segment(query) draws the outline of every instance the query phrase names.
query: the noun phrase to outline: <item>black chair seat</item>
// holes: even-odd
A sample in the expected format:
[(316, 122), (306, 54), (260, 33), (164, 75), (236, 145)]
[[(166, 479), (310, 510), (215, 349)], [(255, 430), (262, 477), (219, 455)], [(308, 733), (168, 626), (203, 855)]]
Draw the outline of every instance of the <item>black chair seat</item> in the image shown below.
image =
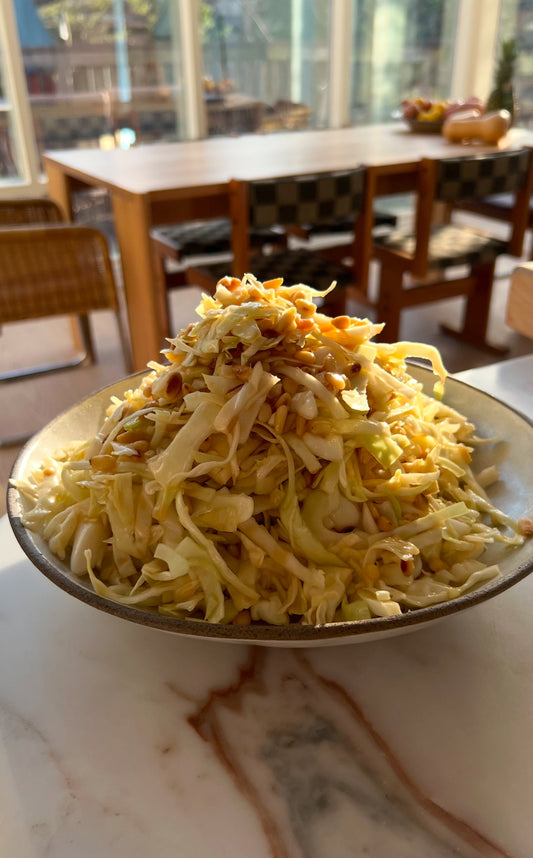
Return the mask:
[[(284, 251), (267, 255), (259, 256), (253, 260), (250, 272), (237, 272), (241, 278), (245, 273), (252, 273), (258, 280), (263, 281), (282, 277), (286, 285), (304, 283), (318, 290), (326, 290), (334, 280), (340, 286), (347, 286), (353, 283), (353, 274), (351, 270), (331, 261), (317, 253), (302, 249)], [(230, 264), (221, 262), (216, 264), (204, 266), (199, 269), (204, 277), (216, 282), (231, 273)], [(189, 282), (194, 282), (194, 268), (189, 271)]]
[[(432, 231), (429, 243), (428, 258), (430, 267), (445, 267), (457, 265), (478, 265), (492, 262), (500, 255), (508, 252), (508, 243), (465, 226), (458, 226), (451, 224), (435, 227)], [(373, 240), (376, 245), (413, 256), (416, 246), (416, 237), (413, 233), (402, 231), (396, 231), (387, 235), (377, 237)]]
[[(231, 221), (225, 217), (211, 220), (188, 222), (159, 227), (151, 230), (151, 238), (168, 248), (169, 254), (176, 261), (188, 257), (230, 252), (231, 246)], [(252, 246), (262, 246), (269, 243), (279, 243), (283, 233), (272, 229), (254, 230), (251, 236)]]
[[(306, 234), (308, 238), (319, 235), (349, 232), (353, 232), (354, 226), (354, 218), (342, 218), (337, 220), (325, 223), (304, 224), (302, 229)], [(385, 226), (393, 228), (397, 225), (397, 217), (390, 213), (374, 211), (374, 227), (378, 227)]]

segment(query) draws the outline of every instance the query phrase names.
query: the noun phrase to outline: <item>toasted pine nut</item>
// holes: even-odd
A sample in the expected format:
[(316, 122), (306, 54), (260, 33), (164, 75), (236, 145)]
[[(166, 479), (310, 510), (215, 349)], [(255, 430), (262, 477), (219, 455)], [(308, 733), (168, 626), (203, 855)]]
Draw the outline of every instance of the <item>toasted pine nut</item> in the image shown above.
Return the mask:
[(304, 364), (311, 365), (316, 362), (316, 358), (314, 354), (311, 350), (307, 349), (302, 349), (297, 352), (295, 356), (297, 360)]
[(130, 446), (141, 453), (145, 452), (149, 449), (149, 445), (148, 441), (144, 439), (139, 440), (135, 441)]
[(336, 317), (332, 319), (332, 323), (337, 329), (342, 330), (347, 329), (350, 325), (350, 319), (347, 315), (336, 316)]
[(249, 611), (245, 610), (242, 610), (234, 617), (233, 622), (234, 625), (242, 626), (251, 625), (251, 619)]
[(285, 377), (282, 382), (283, 388), (286, 393), (292, 396), (297, 392), (298, 388), (298, 383), (291, 378)]
[(346, 380), (341, 374), (332, 372), (326, 372), (326, 384), (334, 390), (344, 390), (346, 386)]
[(309, 422), (309, 431), (313, 434), (327, 436), (330, 432), (331, 427), (329, 422), (325, 420), (321, 419), (315, 419)]
[(272, 414), (272, 410), (270, 406), (266, 401), (261, 406), (258, 413), (258, 418), (259, 422), (263, 422), (264, 423), (268, 422)]
[(288, 392), (283, 392), (278, 398), (275, 402), (274, 408), (277, 409), (284, 405), (289, 405), (291, 397)]
[(274, 431), (278, 434), (282, 434), (284, 429), (285, 423), (288, 413), (288, 409), (287, 405), (283, 404), (278, 408), (274, 414)]
[(113, 470), (115, 461), (113, 456), (105, 454), (93, 456), (90, 461), (93, 468), (99, 471), (105, 472), (109, 472)]
[(296, 417), (296, 424), (295, 429), (296, 433), (300, 438), (304, 435), (307, 430), (307, 420), (302, 415), (298, 414)]
[(297, 416), (294, 412), (290, 412), (287, 417), (284, 428), (284, 432), (292, 432), (296, 426), (296, 422)]

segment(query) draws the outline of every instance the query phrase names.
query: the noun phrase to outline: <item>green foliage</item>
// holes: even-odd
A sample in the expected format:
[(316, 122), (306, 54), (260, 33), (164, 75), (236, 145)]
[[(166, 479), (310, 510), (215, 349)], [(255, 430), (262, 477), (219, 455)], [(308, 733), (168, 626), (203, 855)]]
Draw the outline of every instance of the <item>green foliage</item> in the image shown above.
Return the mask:
[(495, 87), (500, 87), (512, 82), (517, 55), (515, 39), (508, 39), (502, 43), (501, 49), (501, 53), (495, 76)]
[(516, 58), (517, 56), (515, 39), (508, 39), (502, 43), (499, 61), (495, 72), (494, 87), (488, 98), (485, 108), (489, 111), (507, 109), (513, 118), (515, 111), (515, 102), (513, 88), (513, 78)]
[[(114, 40), (115, 35), (113, 5), (113, 0), (44, 0), (37, 4), (39, 15), (45, 27), (52, 33), (58, 33), (61, 22), (67, 19), (74, 42), (98, 43), (103, 44)], [(138, 19), (143, 19), (147, 29), (152, 29), (158, 17), (160, 3), (156, 0), (125, 0), (124, 4), (126, 15), (130, 14)]]

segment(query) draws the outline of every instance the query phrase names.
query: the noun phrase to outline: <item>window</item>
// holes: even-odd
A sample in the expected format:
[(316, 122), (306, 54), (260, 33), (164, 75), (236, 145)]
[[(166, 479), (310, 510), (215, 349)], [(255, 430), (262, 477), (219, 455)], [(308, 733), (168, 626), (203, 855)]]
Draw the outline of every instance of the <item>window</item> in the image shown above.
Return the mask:
[(500, 53), (503, 42), (511, 39), (515, 39), (517, 57), (513, 77), (514, 93), (516, 100), (516, 115), (521, 125), (533, 127), (533, 0), (502, 0), (498, 44), (498, 58)]
[(15, 184), (26, 193), (43, 190), (38, 152), (63, 146), (125, 146), (213, 134), (329, 127), (355, 123), (388, 121), (402, 98), (421, 90), (433, 97), (488, 95), (493, 71), (493, 50), (501, 7), (500, 39), (517, 33), (520, 45), (517, 79), (522, 121), (533, 121), (533, 0), (369, 0), (41, 0), (2, 0), (0, 7), (0, 192), (6, 194)]
[(432, 98), (444, 98), (449, 97), (458, 0), (376, 0), (372, 4), (361, 0), (353, 0), (353, 29), (351, 71), (352, 88), (349, 119), (353, 123), (369, 123), (389, 120), (403, 98), (423, 94)]
[(181, 100), (183, 90), (179, 48), (179, 18), (176, 4), (157, 0), (64, 0), (60, 3), (43, 0), (14, 0), (17, 25), (35, 134), (39, 151), (76, 147), (128, 147), (134, 143), (180, 138), (183, 115)]
[(330, 0), (215, 0), (203, 0), (200, 4), (200, 27), (204, 76), (204, 100), (209, 134), (296, 129), (310, 127), (325, 127), (328, 123), (329, 40)]
[(0, 43), (0, 181), (18, 176), (19, 172), (17, 167), (15, 154), (16, 150), (12, 125), (13, 117), (11, 100), (7, 85), (5, 80), (2, 45)]

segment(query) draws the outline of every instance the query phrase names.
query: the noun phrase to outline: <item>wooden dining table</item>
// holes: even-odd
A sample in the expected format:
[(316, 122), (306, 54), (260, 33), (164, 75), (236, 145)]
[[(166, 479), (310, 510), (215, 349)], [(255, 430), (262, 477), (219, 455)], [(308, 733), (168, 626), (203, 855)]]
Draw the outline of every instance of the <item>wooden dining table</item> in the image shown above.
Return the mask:
[[(229, 212), (228, 190), (230, 179), (259, 180), (279, 176), (343, 170), (365, 165), (378, 168), (376, 194), (383, 195), (406, 192), (415, 188), (420, 157), (464, 156), (465, 151), (486, 152), (495, 150), (493, 146), (450, 144), (439, 134), (413, 133), (400, 122), (379, 125), (234, 137), (217, 137), (194, 141), (143, 145), (126, 150), (74, 149), (49, 152), (43, 156), (51, 197), (72, 217), (74, 192), (92, 187), (106, 188), (111, 196), (116, 234), (122, 265), (134, 368), (141, 371), (150, 360), (156, 359), (170, 331), (164, 286), (156, 277), (150, 238), (150, 229), (157, 225), (207, 217), (227, 216)], [(533, 145), (533, 131), (514, 127), (499, 144), (499, 149)]]

